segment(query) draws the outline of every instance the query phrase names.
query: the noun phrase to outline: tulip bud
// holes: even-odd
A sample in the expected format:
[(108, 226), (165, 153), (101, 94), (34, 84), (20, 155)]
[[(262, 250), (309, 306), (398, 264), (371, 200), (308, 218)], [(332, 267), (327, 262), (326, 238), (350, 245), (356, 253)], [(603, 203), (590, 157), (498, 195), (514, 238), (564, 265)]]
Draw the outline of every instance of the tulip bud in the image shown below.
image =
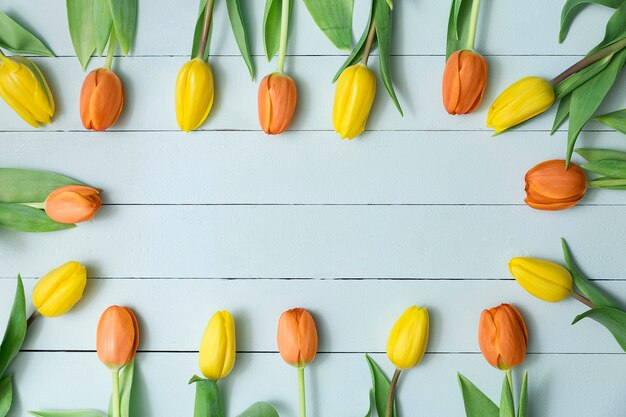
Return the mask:
[(76, 261), (70, 261), (49, 272), (38, 280), (34, 288), (32, 296), (32, 300), (35, 307), (42, 316), (49, 317), (56, 317), (64, 314), (70, 310), (82, 297), (87, 278), (86, 273), (86, 268)]
[(508, 129), (532, 118), (542, 113), (552, 106), (555, 100), (555, 94), (552, 85), (544, 79), (537, 77), (526, 77), (513, 84), (501, 93), (492, 104), (489, 110), (487, 120), (487, 127), (491, 127), (495, 129), (496, 134), (500, 133)]
[(527, 196), (525, 200), (526, 204), (531, 207), (540, 210), (548, 210), (553, 211), (567, 209), (576, 205), (585, 195), (587, 184), (587, 179), (583, 170), (573, 163), (566, 169), (566, 162), (563, 160), (548, 160), (537, 165), (527, 172), (525, 179), (526, 184), (525, 189)]
[(272, 73), (263, 78), (260, 84), (258, 94), (258, 112), (260, 124), (265, 133), (273, 135), (282, 133), (289, 127), (296, 109), (297, 99), (297, 87), (295, 81), (290, 77), (285, 74), (277, 73)]
[(214, 96), (214, 81), (211, 66), (205, 61), (198, 58), (194, 58), (183, 65), (176, 79), (176, 89), (175, 93), (176, 105), (176, 115), (178, 124), (181, 130), (187, 132), (197, 129), (206, 119), (212, 107)]
[(545, 260), (523, 257), (517, 257), (510, 260), (509, 265), (509, 269), (512, 275), (523, 288), (535, 297), (548, 302), (559, 302), (566, 298), (572, 293), (573, 285), (573, 278), (569, 271), (561, 265)]
[(101, 68), (90, 72), (84, 80), (80, 96), (80, 114), (83, 125), (86, 129), (100, 131), (104, 131), (113, 125), (121, 114), (124, 102), (124, 93), (122, 83), (118, 76), (112, 71), (105, 68)]
[(137, 350), (139, 341), (139, 332), (137, 320), (131, 309), (127, 307), (122, 307), (114, 305), (106, 309), (100, 318), (97, 329), (96, 344), (97, 353), (100, 361), (106, 365), (110, 370), (118, 370), (129, 364), (133, 360)]
[(480, 104), (483, 98), (486, 86), (488, 75), (488, 66), (487, 62), (483, 56), (471, 50), (460, 50), (453, 53), (449, 58), (444, 69), (442, 91), (444, 107), (449, 114), (465, 114), (473, 112)]
[(352, 139), (364, 131), (376, 92), (376, 78), (373, 72), (365, 65), (359, 63), (348, 67), (343, 71), (337, 81), (332, 116), (334, 129), (339, 134), (342, 139)]
[(318, 343), (318, 336), (316, 326), (313, 317), (307, 310), (300, 308), (295, 308), (284, 312), (280, 317), (278, 326), (277, 343), (280, 354), (284, 361), (293, 366), (300, 368), (304, 368), (315, 359), (317, 353)]
[(72, 224), (91, 220), (99, 210), (101, 206), (101, 200), (99, 196), (99, 191), (93, 188), (85, 186), (63, 186), (50, 193), (45, 202), (45, 210), (47, 215), (53, 220), (61, 223)]
[(201, 371), (206, 378), (217, 380), (221, 379), (227, 376), (233, 368), (236, 354), (236, 348), (235, 325), (233, 318), (228, 311), (219, 311), (211, 317), (203, 336), (199, 352), (199, 366)]
[(525, 323), (522, 316), (516, 308), (508, 304), (501, 304), (501, 305), (482, 312), (479, 325), (478, 338), (480, 349), (483, 355), (489, 364), (502, 370), (507, 370), (520, 364), (524, 361), (528, 340), (528, 335)]
[(20, 56), (6, 57), (0, 53), (0, 97), (23, 119), (33, 127), (38, 128), (40, 124), (46, 124), (50, 123), (55, 111), (55, 105), (53, 97), (46, 81), (40, 70), (32, 61)]
[(389, 335), (387, 345), (387, 354), (390, 360), (397, 369), (402, 370), (410, 369), (420, 363), (425, 353), (429, 336), (429, 314), (425, 307), (420, 308), (416, 306), (413, 306), (408, 308), (396, 322), (393, 327)]

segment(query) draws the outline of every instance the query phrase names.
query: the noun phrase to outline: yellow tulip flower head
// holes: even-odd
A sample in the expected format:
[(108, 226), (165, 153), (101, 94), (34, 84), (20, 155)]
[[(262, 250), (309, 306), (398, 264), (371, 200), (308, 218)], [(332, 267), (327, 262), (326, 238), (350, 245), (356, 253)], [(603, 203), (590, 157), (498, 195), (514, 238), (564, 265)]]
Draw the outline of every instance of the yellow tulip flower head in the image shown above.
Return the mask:
[(512, 275), (523, 288), (535, 297), (548, 302), (559, 302), (566, 298), (572, 293), (573, 287), (573, 280), (571, 274), (567, 269), (560, 265), (550, 261), (525, 257), (515, 257), (509, 263), (509, 269)]
[(416, 306), (412, 306), (406, 310), (394, 325), (389, 336), (387, 344), (387, 354), (390, 360), (398, 370), (404, 370), (409, 369), (415, 366), (422, 360), (427, 346), (429, 335), (429, 315), (426, 307), (420, 308)]
[(376, 92), (376, 78), (373, 72), (365, 65), (359, 63), (346, 68), (341, 74), (337, 82), (332, 117), (334, 129), (339, 134), (342, 139), (352, 139), (364, 131), (366, 124)]
[(194, 58), (183, 65), (177, 77), (175, 92), (176, 111), (177, 121), (180, 129), (186, 132), (197, 129), (207, 118), (212, 107), (214, 96), (214, 81), (212, 71), (210, 65), (205, 61), (199, 58)]
[(552, 106), (555, 100), (555, 95), (553, 87), (549, 82), (542, 78), (538, 77), (525, 77), (510, 86), (499, 95), (488, 110), (487, 127), (494, 127), (496, 135), (510, 128), (526, 121), (542, 113)]
[(86, 273), (86, 268), (78, 262), (74, 261), (70, 261), (49, 272), (38, 280), (33, 291), (32, 298), (33, 304), (40, 314), (46, 317), (56, 317), (64, 314), (70, 310), (82, 297), (87, 278)]
[(53, 97), (44, 76), (36, 65), (25, 57), (15, 56), (8, 58), (0, 53), (0, 97), (23, 119), (33, 127), (38, 128), (40, 124), (50, 124), (55, 111), (55, 105)]
[(221, 379), (227, 376), (233, 368), (236, 354), (235, 326), (233, 318), (228, 311), (217, 311), (210, 320), (206, 328), (201, 344), (199, 354), (199, 366), (201, 371), (206, 378), (217, 380)]

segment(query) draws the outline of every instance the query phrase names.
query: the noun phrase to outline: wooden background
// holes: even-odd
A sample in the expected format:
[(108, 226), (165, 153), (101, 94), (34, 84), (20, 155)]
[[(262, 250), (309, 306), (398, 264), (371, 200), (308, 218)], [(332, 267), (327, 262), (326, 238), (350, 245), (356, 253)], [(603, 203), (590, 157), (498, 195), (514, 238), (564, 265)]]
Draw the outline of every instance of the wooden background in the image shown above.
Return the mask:
[[(202, 131), (185, 134), (176, 129), (173, 94), (175, 76), (189, 54), (197, 1), (141, 0), (136, 43), (131, 57), (116, 59), (114, 66), (126, 88), (126, 107), (116, 127), (107, 133), (84, 132), (79, 118), (78, 97), (84, 75), (71, 47), (64, 4), (61, 0), (0, 1), (1, 9), (28, 23), (54, 50), (59, 58), (36, 58), (52, 87), (59, 107), (53, 125), (34, 131), (0, 101), (0, 166), (45, 169), (59, 172), (101, 188), (105, 204), (96, 219), (73, 230), (47, 234), (0, 233), (0, 327), (6, 323), (18, 271), (24, 276), (28, 298), (36, 278), (69, 259), (87, 264), (90, 278), (82, 303), (62, 318), (36, 320), (13, 367), (17, 395), (11, 416), (24, 416), (27, 409), (106, 408), (110, 387), (110, 374), (95, 355), (95, 327), (100, 314), (110, 304), (130, 305), (139, 317), (142, 338), (137, 359), (135, 416), (172, 417), (192, 415), (194, 388), (186, 383), (197, 370), (197, 350), (206, 323), (216, 309), (229, 309), (236, 319), (239, 352), (234, 372), (222, 382), (227, 415), (235, 416), (257, 399), (273, 401), (283, 417), (297, 415), (296, 372), (279, 358), (274, 337), (280, 312), (299, 305), (314, 313), (320, 332), (320, 355), (307, 371), (310, 416), (361, 416), (367, 409), (370, 378), (363, 352), (371, 352), (389, 374), (393, 370), (384, 353), (387, 335), (396, 318), (411, 304), (427, 305), (431, 313), (431, 340), (423, 364), (403, 376), (398, 394), (402, 416), (464, 416), (455, 371), (461, 371), (494, 398), (499, 398), (501, 375), (484, 361), (477, 347), (477, 325), (481, 310), (504, 302), (514, 303), (525, 315), (530, 334), (527, 362), (532, 416), (625, 416), (626, 357), (606, 330), (591, 320), (570, 327), (570, 321), (585, 308), (573, 300), (547, 305), (524, 292), (511, 278), (506, 267), (510, 257), (527, 255), (562, 261), (559, 237), (566, 237), (581, 267), (605, 288), (626, 303), (626, 192), (591, 191), (576, 209), (554, 213), (534, 211), (524, 205), (523, 176), (535, 163), (565, 156), (566, 131), (549, 136), (554, 111), (495, 139), (485, 127), (487, 107), (502, 89), (525, 74), (552, 77), (578, 59), (601, 39), (610, 9), (590, 6), (576, 21), (565, 44), (556, 43), (562, 1), (483, 1), (476, 47), (489, 59), (490, 77), (484, 103), (474, 115), (453, 118), (442, 109), (440, 87), (449, 1), (396, 1), (392, 70), (405, 116), (400, 118), (380, 83), (366, 134), (350, 142), (339, 140), (330, 123), (334, 86), (329, 82), (347, 53), (337, 51), (316, 27), (301, 1), (295, 3), (286, 69), (299, 85), (298, 113), (288, 133), (269, 138), (259, 129), (256, 111), (257, 81), (275, 68), (264, 59), (260, 33), (263, 7), (261, 0), (242, 0), (251, 29), (257, 76), (252, 83), (232, 37), (223, 1), (216, 4), (211, 60), (217, 86), (214, 108)], [(623, 136), (590, 122), (578, 145), (626, 149)], [(604, 107), (607, 112), (625, 107), (623, 76)], [(365, 22), (368, 1), (355, 1), (355, 35), (360, 35)], [(105, 59), (94, 59), (89, 69), (102, 65)]]

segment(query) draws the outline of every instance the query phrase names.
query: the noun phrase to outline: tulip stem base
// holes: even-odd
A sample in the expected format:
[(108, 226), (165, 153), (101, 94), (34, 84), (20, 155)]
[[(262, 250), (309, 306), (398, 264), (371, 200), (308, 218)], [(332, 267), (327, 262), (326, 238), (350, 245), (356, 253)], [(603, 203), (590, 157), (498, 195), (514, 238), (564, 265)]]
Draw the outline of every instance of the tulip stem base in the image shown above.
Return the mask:
[(297, 371), (298, 371), (298, 375), (299, 397), (299, 417), (306, 417), (306, 400), (304, 372), (304, 368), (299, 367)]
[(376, 27), (374, 17), (372, 14), (370, 27), (363, 54), (361, 58), (360, 64), (367, 65), (368, 60), (371, 50), (376, 32)]
[(27, 322), (27, 328), (30, 327), (35, 320), (36, 319), (40, 316), (39, 312), (36, 310), (28, 317)]
[(280, 41), (279, 46), (277, 65), (277, 71), (282, 74), (284, 71), (284, 67), (287, 44), (289, 24), (289, 17), (291, 6), (291, 0), (282, 0), (281, 21)]
[(202, 35), (201, 40), (197, 54), (197, 58), (204, 60), (204, 57), (207, 46), (210, 27), (212, 17), (212, 13), (214, 4), (214, 0), (208, 0), (206, 4), (205, 13), (203, 24)]
[(119, 385), (120, 385), (119, 371), (120, 370), (116, 369), (112, 371), (112, 394), (111, 399), (112, 417), (120, 417), (121, 414), (120, 409), (120, 389)]
[(45, 202), (33, 202), (31, 203), (18, 203), (21, 205), (27, 206), (38, 209), (45, 209)]
[(480, 0), (473, 0), (470, 18), (470, 29), (467, 40), (466, 49), (470, 49), (473, 50), (475, 45), (476, 32), (480, 6)]
[(589, 299), (578, 293), (574, 291), (572, 291), (571, 295), (577, 300), (584, 304), (590, 308), (595, 308), (595, 306)]
[(390, 386), (389, 393), (387, 401), (385, 417), (391, 417), (393, 412), (394, 407), (395, 393), (396, 387), (401, 373), (401, 369), (396, 369), (392, 378)]
[(105, 64), (105, 68), (111, 70), (113, 60), (116, 47), (117, 38), (116, 37), (116, 33), (114, 28), (112, 28), (111, 33), (109, 40), (109, 44)]

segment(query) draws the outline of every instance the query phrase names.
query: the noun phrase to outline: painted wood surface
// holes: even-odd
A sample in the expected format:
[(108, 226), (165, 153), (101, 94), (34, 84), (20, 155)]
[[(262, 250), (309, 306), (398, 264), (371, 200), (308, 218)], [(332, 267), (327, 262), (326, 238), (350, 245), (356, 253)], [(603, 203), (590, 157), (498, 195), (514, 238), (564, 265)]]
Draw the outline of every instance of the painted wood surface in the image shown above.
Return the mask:
[[(63, 318), (36, 321), (14, 366), (17, 401), (10, 416), (23, 416), (28, 409), (106, 408), (110, 382), (108, 372), (94, 354), (95, 327), (100, 313), (110, 304), (130, 305), (138, 313), (142, 334), (138, 365), (136, 416), (173, 417), (192, 415), (193, 389), (186, 382), (197, 371), (197, 350), (206, 321), (216, 309), (230, 309), (237, 320), (238, 355), (234, 373), (223, 382), (228, 416), (235, 416), (257, 399), (273, 401), (283, 417), (297, 414), (296, 373), (276, 354), (275, 335), (278, 316), (288, 307), (303, 306), (314, 312), (320, 331), (321, 353), (308, 374), (310, 416), (364, 415), (370, 379), (363, 354), (370, 351), (387, 372), (392, 372), (384, 353), (387, 334), (396, 317), (410, 304), (428, 305), (432, 320), (431, 342), (423, 365), (405, 375), (399, 394), (401, 415), (463, 416), (463, 408), (455, 374), (459, 370), (496, 399), (501, 377), (480, 356), (475, 334), (480, 310), (504, 302), (515, 303), (526, 317), (530, 332), (529, 356), (524, 366), (530, 373), (531, 415), (558, 417), (577, 415), (624, 417), (626, 357), (606, 331), (593, 322), (569, 323), (584, 308), (574, 301), (546, 305), (523, 292), (507, 273), (507, 261), (513, 256), (533, 256), (562, 261), (559, 237), (567, 238), (579, 264), (598, 283), (626, 303), (626, 221), (626, 192), (591, 191), (578, 208), (562, 213), (540, 213), (524, 206), (523, 174), (536, 163), (564, 156), (566, 131), (549, 136), (552, 111), (508, 134), (494, 138), (484, 125), (488, 105), (505, 86), (528, 74), (550, 77), (577, 60), (601, 39), (609, 10), (590, 6), (576, 21), (564, 45), (556, 43), (561, 1), (483, 2), (477, 45), (489, 58), (490, 78), (484, 104), (470, 117), (450, 117), (442, 108), (440, 96), (448, 1), (397, 2), (392, 66), (405, 117), (399, 117), (380, 83), (367, 133), (352, 142), (340, 141), (332, 131), (330, 113), (334, 88), (329, 81), (346, 57), (319, 32), (301, 2), (295, 4), (287, 68), (299, 84), (299, 110), (290, 132), (270, 139), (260, 131), (256, 114), (257, 82), (275, 66), (265, 61), (260, 35), (263, 1), (241, 0), (253, 29), (252, 48), (258, 76), (251, 81), (231, 35), (223, 2), (218, 2), (211, 61), (216, 79), (216, 106), (200, 132), (178, 133), (173, 110), (173, 84), (178, 69), (187, 58), (197, 2), (156, 0), (141, 2), (134, 56), (115, 60), (127, 92), (126, 111), (114, 129), (105, 133), (84, 132), (78, 114), (78, 95), (84, 75), (71, 47), (63, 2), (0, 0), (0, 9), (27, 20), (55, 51), (58, 59), (38, 58), (59, 103), (54, 123), (34, 132), (0, 101), (0, 165), (57, 171), (103, 189), (105, 207), (94, 221), (69, 231), (43, 235), (0, 232), (0, 328), (7, 317), (18, 271), (25, 277), (27, 298), (37, 277), (66, 260), (77, 259), (88, 266), (90, 279), (83, 302)], [(592, 121), (582, 135), (578, 146), (625, 148), (623, 137)], [(609, 111), (626, 106), (623, 75), (602, 109)], [(355, 1), (355, 35), (360, 35), (365, 18), (366, 0)], [(89, 68), (103, 64), (96, 57)]]

